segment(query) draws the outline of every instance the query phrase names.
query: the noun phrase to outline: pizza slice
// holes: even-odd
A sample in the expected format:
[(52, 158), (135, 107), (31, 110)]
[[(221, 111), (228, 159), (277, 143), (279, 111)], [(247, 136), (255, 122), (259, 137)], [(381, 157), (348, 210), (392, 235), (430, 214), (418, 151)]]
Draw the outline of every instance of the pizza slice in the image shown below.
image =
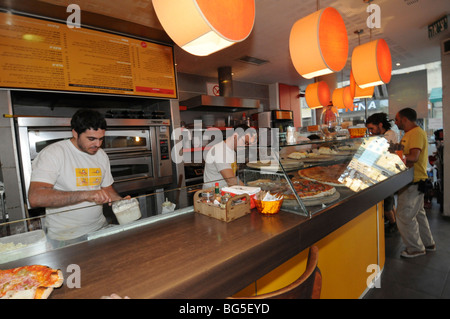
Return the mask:
[(50, 295), (54, 288), (60, 287), (64, 281), (62, 272), (58, 269), (53, 269), (49, 267), (40, 265), (31, 265), (5, 270), (0, 270), (0, 299), (46, 299)]
[(312, 167), (298, 171), (298, 174), (300, 177), (327, 184), (334, 186), (344, 186), (338, 179), (345, 170), (348, 164), (344, 163), (345, 164), (337, 164), (329, 166), (318, 166)]

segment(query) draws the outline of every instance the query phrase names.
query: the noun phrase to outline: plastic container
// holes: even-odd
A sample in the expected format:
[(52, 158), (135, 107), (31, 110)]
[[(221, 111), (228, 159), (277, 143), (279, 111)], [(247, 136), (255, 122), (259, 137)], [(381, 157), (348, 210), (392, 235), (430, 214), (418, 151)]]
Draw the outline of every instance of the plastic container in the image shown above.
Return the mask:
[(279, 213), (280, 210), (283, 202), (283, 199), (274, 201), (264, 201), (256, 199), (255, 201), (256, 203), (256, 207), (259, 213), (267, 215), (273, 215)]
[(201, 194), (201, 198), (202, 202), (206, 203), (210, 203), (213, 202), (213, 192), (211, 191), (203, 191)]
[(0, 264), (19, 259), (39, 254), (45, 252), (47, 249), (47, 239), (45, 234), (43, 230), (37, 230), (0, 238)]
[(134, 198), (129, 200), (123, 200), (117, 201), (112, 204), (112, 209), (120, 225), (127, 224), (141, 218), (141, 213), (137, 199)]
[(176, 204), (175, 204), (171, 202), (166, 198), (165, 202), (163, 202), (161, 206), (162, 206), (162, 214), (172, 212), (175, 210)]
[(348, 129), (351, 138), (355, 138), (364, 137), (366, 133), (367, 130), (366, 127), (349, 127)]

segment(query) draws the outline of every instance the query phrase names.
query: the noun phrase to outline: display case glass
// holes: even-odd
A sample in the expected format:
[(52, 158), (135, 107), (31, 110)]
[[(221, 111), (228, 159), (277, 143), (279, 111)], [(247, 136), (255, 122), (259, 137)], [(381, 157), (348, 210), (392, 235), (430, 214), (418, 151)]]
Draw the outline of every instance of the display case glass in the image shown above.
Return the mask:
[(361, 138), (322, 140), (322, 139), (294, 144), (283, 143), (277, 150), (273, 148), (266, 152), (265, 158), (249, 162), (243, 170), (239, 171), (239, 176), (244, 184), (258, 186), (265, 191), (283, 194), (284, 198), (282, 209), (310, 217), (329, 205), (333, 205), (357, 192), (362, 191), (398, 173), (407, 169), (401, 158), (402, 154), (393, 152), (394, 147), (382, 136), (373, 136)]
[[(247, 147), (245, 150), (256, 149), (258, 157), (244, 155), (245, 160), (240, 164), (236, 174), (241, 185), (260, 189), (261, 194), (268, 194), (284, 198), (280, 210), (310, 218), (331, 205), (337, 205), (342, 201), (379, 183), (398, 173), (407, 169), (400, 156), (389, 151), (390, 145), (384, 137), (376, 136), (363, 138), (304, 141), (302, 143), (263, 148), (259, 146)], [(93, 231), (74, 242), (69, 240), (56, 245), (46, 234), (46, 215), (44, 209), (41, 214), (14, 221), (8, 220), (7, 210), (3, 209), (0, 222), (0, 264), (71, 244), (106, 236), (163, 220), (167, 220), (194, 211), (194, 202), (203, 188), (203, 183), (153, 192), (136, 196), (130, 205), (121, 205), (113, 212), (114, 205), (103, 204), (103, 212), (107, 222), (103, 228)], [(252, 206), (252, 214), (259, 212)], [(57, 214), (72, 213), (68, 211)]]

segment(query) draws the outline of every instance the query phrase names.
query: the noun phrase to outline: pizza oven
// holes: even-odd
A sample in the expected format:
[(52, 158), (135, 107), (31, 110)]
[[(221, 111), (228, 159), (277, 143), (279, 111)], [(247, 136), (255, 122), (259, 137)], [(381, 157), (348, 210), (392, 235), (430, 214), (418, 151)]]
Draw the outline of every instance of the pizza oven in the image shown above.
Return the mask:
[[(114, 187), (120, 194), (134, 193), (148, 189), (156, 189), (161, 188), (172, 183), (174, 178), (172, 171), (172, 164), (170, 152), (170, 136), (169, 132), (170, 120), (162, 119), (115, 119), (107, 118), (107, 129), (102, 147), (109, 156), (112, 174), (115, 180)], [(70, 118), (28, 117), (18, 117), (17, 125), (20, 144), (21, 172), (23, 180), (24, 194), (27, 194), (31, 173), (31, 162), (44, 147), (58, 141), (72, 137), (70, 126)]]

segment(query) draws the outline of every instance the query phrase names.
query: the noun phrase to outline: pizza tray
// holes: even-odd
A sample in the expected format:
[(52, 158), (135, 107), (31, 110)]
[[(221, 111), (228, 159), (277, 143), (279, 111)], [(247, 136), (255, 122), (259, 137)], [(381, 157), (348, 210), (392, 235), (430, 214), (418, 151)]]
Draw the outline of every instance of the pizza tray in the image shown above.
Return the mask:
[[(266, 163), (263, 163), (259, 161), (257, 162), (249, 162), (247, 163), (247, 167), (264, 170), (275, 171), (275, 172), (281, 170), (281, 166), (277, 164), (273, 165), (272, 166), (270, 162)], [(301, 168), (304, 165), (303, 160), (283, 159), (281, 161), (282, 166), (283, 165), (284, 170), (289, 170)]]
[(299, 177), (304, 179), (320, 183), (336, 187), (347, 187), (343, 184), (339, 184), (327, 182), (321, 181), (307, 177), (305, 177), (300, 174), (299, 173)]
[[(324, 197), (320, 198), (308, 199), (304, 199), (300, 198), (304, 205), (307, 206), (314, 206), (324, 204), (328, 204), (335, 201), (340, 198), (340, 194), (337, 190), (335, 193), (329, 196)], [(297, 200), (286, 200), (286, 198), (283, 202), (282, 209), (283, 207), (287, 208), (291, 208), (299, 206)]]
[(330, 156), (327, 157), (314, 157), (302, 159), (305, 163), (311, 164), (318, 163), (322, 163), (336, 160)]
[(352, 156), (357, 152), (355, 151), (338, 151), (338, 153), (333, 155), (340, 156)]
[(334, 160), (333, 156), (330, 154), (318, 154), (314, 156), (308, 156), (304, 158), (300, 159), (303, 161), (309, 163), (321, 162), (325, 162), (329, 161)]

